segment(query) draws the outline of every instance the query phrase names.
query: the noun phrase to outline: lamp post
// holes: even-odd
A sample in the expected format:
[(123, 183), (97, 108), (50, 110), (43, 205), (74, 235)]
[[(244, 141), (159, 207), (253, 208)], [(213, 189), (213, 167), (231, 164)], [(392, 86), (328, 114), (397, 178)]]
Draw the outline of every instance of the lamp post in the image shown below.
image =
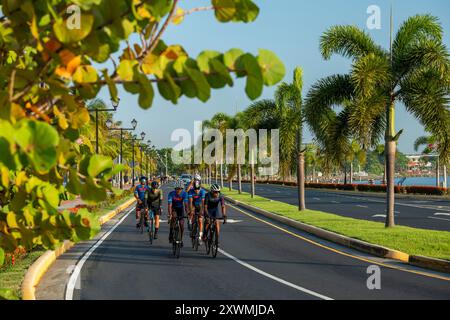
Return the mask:
[[(135, 141), (143, 141), (145, 138), (145, 132), (141, 132), (141, 139), (138, 139), (135, 135), (130, 139), (124, 139), (127, 141), (131, 141), (132, 143), (132, 185), (134, 188), (135, 182), (135, 150), (134, 145)], [(141, 177), (142, 175), (142, 168), (141, 170)], [(142, 158), (142, 153), (141, 155), (141, 160)]]
[(117, 111), (120, 101), (120, 98), (117, 98), (117, 101), (113, 99), (111, 99), (112, 107), (114, 108), (110, 109), (112, 108), (97, 108), (87, 110), (90, 112), (95, 112), (95, 116), (96, 138), (96, 154), (100, 153), (99, 152), (98, 136), (99, 136), (98, 117), (98, 113), (101, 112)]
[[(131, 122), (132, 126), (132, 128), (112, 128), (113, 123), (112, 120), (108, 120), (106, 123), (108, 130), (113, 131), (120, 131), (120, 164), (124, 163), (123, 162), (123, 132), (126, 131), (134, 131), (136, 128), (137, 124), (137, 120), (133, 119)], [(120, 189), (124, 189), (123, 188), (122, 170), (120, 173)]]

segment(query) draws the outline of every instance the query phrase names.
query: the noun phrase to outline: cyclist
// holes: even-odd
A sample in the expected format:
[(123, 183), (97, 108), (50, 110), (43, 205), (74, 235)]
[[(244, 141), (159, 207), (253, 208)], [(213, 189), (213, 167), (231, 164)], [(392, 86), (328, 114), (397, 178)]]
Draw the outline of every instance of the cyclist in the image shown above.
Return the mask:
[(199, 227), (198, 225), (200, 231), (199, 238), (201, 241), (203, 234), (203, 224), (204, 208), (206, 191), (201, 187), (201, 184), (199, 180), (195, 180), (192, 188), (188, 193), (190, 212), (189, 218), (192, 226), (194, 219), (194, 214), (199, 216)]
[[(148, 192), (149, 188), (146, 183), (147, 182), (147, 178), (143, 175), (140, 179), (140, 183), (136, 186), (134, 191), (134, 195), (137, 201), (136, 210), (136, 227), (139, 228), (140, 226), (140, 218), (141, 210), (144, 210), (146, 219), (144, 220), (147, 221), (148, 213), (147, 209), (146, 196), (147, 191)], [(145, 222), (145, 223), (147, 227), (147, 222)]]
[(162, 214), (162, 210), (161, 203), (163, 199), (163, 193), (161, 189), (160, 188), (158, 181), (152, 181), (151, 186), (147, 192), (147, 203), (149, 210), (150, 210), (154, 213), (155, 225), (155, 230), (154, 239), (157, 239), (157, 234), (159, 229), (160, 221), (160, 215)]
[[(175, 219), (179, 219), (180, 222), (181, 240), (183, 236), (184, 226), (184, 213), (189, 212), (188, 203), (188, 197), (187, 193), (183, 190), (184, 188), (184, 184), (181, 180), (175, 181), (174, 191), (171, 191), (168, 195), (168, 212), (170, 227), (169, 241), (171, 244), (173, 239), (172, 230), (173, 226), (175, 222)], [(181, 246), (183, 246), (183, 242), (181, 242)]]
[(199, 174), (195, 174), (193, 178), (189, 184), (186, 188), (186, 192), (188, 192), (192, 190), (194, 185), (195, 181), (197, 181), (201, 183), (201, 176)]
[[(225, 225), (227, 219), (225, 201), (223, 196), (220, 191), (222, 190), (218, 184), (212, 184), (210, 192), (206, 193), (205, 200), (205, 230), (208, 230), (209, 225), (210, 221), (210, 218), (220, 219), (222, 217), (219, 213), (219, 203), (221, 206), (221, 210)], [(217, 234), (218, 236), (220, 232), (220, 225), (218, 220), (216, 220)]]

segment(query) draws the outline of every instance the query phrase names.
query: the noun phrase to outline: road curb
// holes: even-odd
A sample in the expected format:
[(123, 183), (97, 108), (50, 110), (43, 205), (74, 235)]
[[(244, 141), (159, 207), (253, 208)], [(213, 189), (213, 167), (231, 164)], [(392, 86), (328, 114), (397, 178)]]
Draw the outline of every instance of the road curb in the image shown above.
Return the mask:
[(421, 256), (411, 255), (409, 261), (410, 264), (416, 266), (430, 269), (432, 270), (450, 273), (450, 264), (448, 261), (439, 259), (432, 258)]
[[(35, 293), (36, 288), (42, 278), (49, 268), (56, 260), (60, 256), (76, 244), (66, 239), (61, 246), (54, 250), (48, 250), (33, 263), (26, 272), (21, 288), (22, 294), (22, 300), (36, 300)], [(100, 225), (103, 225), (115, 216), (130, 206), (136, 201), (132, 198), (99, 218)]]

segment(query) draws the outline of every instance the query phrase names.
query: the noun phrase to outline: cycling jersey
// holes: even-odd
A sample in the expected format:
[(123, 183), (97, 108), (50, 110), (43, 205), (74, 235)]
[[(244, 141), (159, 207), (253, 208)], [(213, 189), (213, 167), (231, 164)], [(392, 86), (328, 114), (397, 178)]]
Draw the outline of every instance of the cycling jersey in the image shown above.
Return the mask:
[(211, 192), (210, 192), (206, 194), (205, 199), (205, 205), (207, 205), (208, 209), (208, 210), (217, 209), (220, 203), (222, 206), (225, 205), (225, 201), (223, 196), (220, 192), (217, 198), (214, 198), (214, 197)]
[(134, 194), (138, 196), (138, 197), (141, 201), (145, 201), (146, 193), (149, 189), (150, 188), (146, 185), (138, 184), (135, 188)]
[(159, 209), (161, 205), (161, 201), (163, 200), (163, 193), (161, 189), (154, 189), (150, 188), (147, 193), (147, 199), (149, 207), (156, 209)]
[(183, 203), (188, 203), (188, 194), (184, 191), (180, 191), (182, 192), (178, 195), (176, 191), (171, 191), (168, 196), (168, 202), (170, 205), (171, 203), (173, 208), (183, 208)]
[(201, 188), (197, 194), (194, 189), (191, 189), (188, 194), (189, 199), (193, 198), (193, 204), (194, 206), (198, 206), (202, 205), (202, 200), (204, 200), (206, 195), (206, 194), (205, 190)]

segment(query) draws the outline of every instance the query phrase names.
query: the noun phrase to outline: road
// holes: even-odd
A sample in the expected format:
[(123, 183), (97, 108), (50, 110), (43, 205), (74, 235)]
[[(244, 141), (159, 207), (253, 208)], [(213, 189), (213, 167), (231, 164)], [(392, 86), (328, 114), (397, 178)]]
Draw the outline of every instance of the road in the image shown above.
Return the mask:
[[(305, 193), (306, 205), (308, 209), (316, 210), (333, 213), (344, 216), (354, 218), (382, 222), (385, 220), (385, 202), (384, 198), (369, 195), (354, 195), (343, 192), (321, 190), (307, 189)], [(450, 231), (450, 200), (447, 199), (437, 200), (423, 198), (417, 199), (404, 199), (396, 199), (395, 212), (396, 224), (418, 228), (445, 231)], [(255, 191), (257, 195), (270, 199), (295, 205), (298, 205), (297, 188), (270, 184), (256, 184)], [(243, 187), (243, 191), (250, 192), (250, 184), (244, 182)], [(237, 188), (236, 183), (233, 188)]]
[[(450, 277), (444, 278), (435, 273), (425, 274), (422, 269), (414, 268), (399, 263), (372, 257), (324, 241), (265, 219), (253, 213), (229, 207), (229, 219), (233, 222), (223, 226), (220, 245), (221, 251), (215, 259), (205, 254), (203, 245), (197, 253), (190, 246), (186, 236), (180, 259), (173, 258), (168, 241), (168, 223), (162, 223), (159, 239), (150, 245), (146, 237), (136, 231), (133, 211), (120, 217), (117, 223), (99, 236), (100, 241), (90, 248), (90, 255), (81, 259), (70, 257), (70, 251), (59, 258), (59, 263), (76, 264), (81, 268), (79, 283), (71, 293), (74, 299), (189, 299), (197, 300), (294, 299), (450, 299)], [(367, 268), (372, 265), (379, 265), (381, 273), (381, 290), (369, 290), (367, 286)], [(44, 299), (46, 282), (54, 280), (51, 269), (38, 288), (39, 296)], [(50, 285), (48, 291), (53, 291)]]

